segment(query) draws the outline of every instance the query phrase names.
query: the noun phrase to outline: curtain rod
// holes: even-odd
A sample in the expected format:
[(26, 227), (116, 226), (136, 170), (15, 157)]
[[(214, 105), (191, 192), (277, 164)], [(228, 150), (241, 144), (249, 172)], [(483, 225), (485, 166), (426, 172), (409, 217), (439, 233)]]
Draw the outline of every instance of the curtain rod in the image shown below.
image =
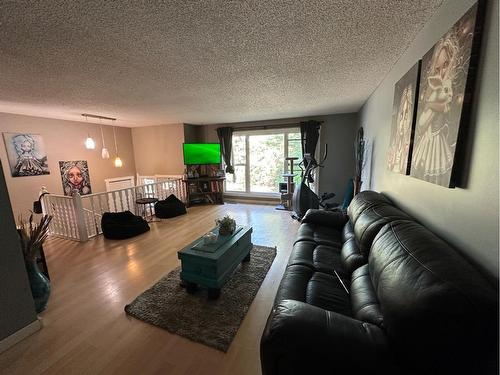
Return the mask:
[[(300, 122), (295, 123), (276, 124), (268, 125), (258, 125), (254, 126), (238, 127), (233, 127), (233, 131), (237, 132), (238, 131), (245, 131), (258, 130), (279, 129), (289, 128), (300, 127)], [(325, 122), (323, 121), (318, 121), (318, 123), (322, 124)]]

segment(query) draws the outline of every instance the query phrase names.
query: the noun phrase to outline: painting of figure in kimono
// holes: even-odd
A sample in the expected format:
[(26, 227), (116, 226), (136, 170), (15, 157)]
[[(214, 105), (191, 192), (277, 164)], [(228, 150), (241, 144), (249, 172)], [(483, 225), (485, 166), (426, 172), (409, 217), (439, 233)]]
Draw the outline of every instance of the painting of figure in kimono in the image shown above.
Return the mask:
[(411, 176), (436, 184), (447, 187), (453, 187), (452, 174), (460, 126), (470, 107), (470, 92), (466, 92), (466, 87), (469, 91), (473, 88), (466, 84), (471, 77), (471, 67), (475, 67), (477, 61), (471, 61), (471, 54), (475, 38), (476, 17), (478, 8), (476, 3), (465, 15), (452, 26), (424, 56), (422, 62), (422, 66), (413, 153), (411, 165)]

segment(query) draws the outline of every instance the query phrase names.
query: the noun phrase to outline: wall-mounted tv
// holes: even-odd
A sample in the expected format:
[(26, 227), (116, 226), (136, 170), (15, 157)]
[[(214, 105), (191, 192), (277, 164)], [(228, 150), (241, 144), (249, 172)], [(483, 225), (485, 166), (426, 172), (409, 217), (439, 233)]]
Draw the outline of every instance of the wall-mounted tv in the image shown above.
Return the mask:
[(183, 145), (184, 165), (198, 165), (217, 164), (221, 164), (221, 158), (220, 143), (184, 143)]

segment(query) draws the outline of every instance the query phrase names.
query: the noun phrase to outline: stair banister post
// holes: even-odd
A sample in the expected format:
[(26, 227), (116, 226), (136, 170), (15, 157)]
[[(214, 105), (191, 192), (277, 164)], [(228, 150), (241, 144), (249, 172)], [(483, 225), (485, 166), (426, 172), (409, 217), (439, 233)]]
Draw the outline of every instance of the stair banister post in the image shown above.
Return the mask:
[(44, 198), (45, 194), (50, 194), (45, 186), (41, 186), (41, 188), (39, 192), (39, 199), (41, 204), (42, 210), (42, 214), (45, 215), (49, 214), (49, 212), (46, 206), (45, 200)]
[(88, 235), (86, 226), (82, 200), (81, 196), (75, 188), (72, 193), (72, 198), (75, 215), (76, 224), (79, 241), (83, 242), (88, 240)]

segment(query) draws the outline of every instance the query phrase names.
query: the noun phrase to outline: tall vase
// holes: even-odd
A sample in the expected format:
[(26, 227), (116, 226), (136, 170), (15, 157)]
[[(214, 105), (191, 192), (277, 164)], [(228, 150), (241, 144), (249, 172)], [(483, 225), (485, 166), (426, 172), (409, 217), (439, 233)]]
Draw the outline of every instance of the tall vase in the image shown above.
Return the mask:
[(32, 260), (34, 261), (26, 262), (26, 267), (32, 293), (35, 304), (35, 308), (37, 313), (39, 313), (45, 310), (51, 291), (50, 282), (44, 274), (39, 270), (36, 260)]

